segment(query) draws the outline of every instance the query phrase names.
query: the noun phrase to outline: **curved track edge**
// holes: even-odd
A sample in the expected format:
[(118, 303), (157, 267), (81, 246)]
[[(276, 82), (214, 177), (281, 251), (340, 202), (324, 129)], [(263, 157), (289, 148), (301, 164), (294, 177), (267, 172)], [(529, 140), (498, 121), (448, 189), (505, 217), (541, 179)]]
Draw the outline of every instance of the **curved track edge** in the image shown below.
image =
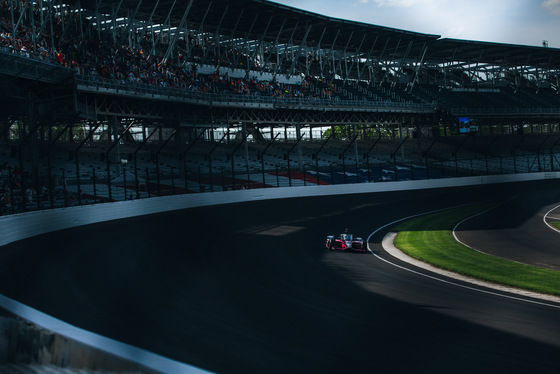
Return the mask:
[[(391, 256), (401, 261), (446, 278), (452, 279), (458, 282), (468, 283), (481, 288), (468, 287), (468, 288), (487, 293), (491, 293), (499, 296), (511, 298), (518, 300), (545, 305), (560, 309), (560, 297), (538, 293), (518, 288), (511, 287), (489, 282), (441, 269), (425, 262), (416, 259), (407, 255), (396, 247), (393, 242), (397, 234), (394, 232), (388, 232), (384, 237), (382, 241), (382, 247)], [(467, 287), (461, 283), (450, 282), (448, 279), (440, 278), (422, 273), (418, 273), (428, 277), (449, 283), (453, 283), (461, 287)], [(402, 266), (389, 262), (393, 265), (411, 271), (415, 270), (403, 268)], [(485, 289), (491, 289), (504, 293), (494, 293)], [(536, 300), (548, 301), (556, 304), (540, 302)], [(508, 295), (507, 294), (519, 295), (519, 297)], [(386, 262), (388, 260), (376, 256)]]

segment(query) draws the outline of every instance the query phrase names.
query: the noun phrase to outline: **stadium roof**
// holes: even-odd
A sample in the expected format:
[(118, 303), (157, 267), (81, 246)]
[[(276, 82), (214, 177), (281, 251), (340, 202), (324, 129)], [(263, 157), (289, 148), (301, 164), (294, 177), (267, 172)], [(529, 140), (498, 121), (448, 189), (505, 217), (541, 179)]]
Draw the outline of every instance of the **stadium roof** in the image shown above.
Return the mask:
[[(123, 0), (118, 12), (118, 16), (125, 17), (134, 12), (140, 1), (140, 5), (136, 14), (136, 19), (148, 21), (153, 11), (152, 24), (164, 24), (171, 9), (170, 25), (179, 25), (184, 13), (188, 8), (187, 24), (189, 29), (213, 33), (219, 29), (223, 35), (229, 35), (233, 38), (246, 38), (257, 40), (262, 38), (266, 41), (298, 45), (305, 44), (312, 47), (319, 45), (323, 48), (333, 48), (337, 50), (346, 50), (351, 53), (357, 50), (376, 56), (404, 56), (421, 50), (422, 43), (438, 39), (439, 35), (431, 35), (373, 25), (329, 17), (263, 0), (193, 0), (189, 10), (190, 0), (161, 0), (159, 1)], [(99, 13), (110, 14), (118, 7), (121, 0), (100, 0)], [(98, 0), (81, 0), (81, 6), (91, 12), (95, 11)], [(69, 4), (76, 1), (66, 0)]]
[(300, 45), (345, 51), (386, 59), (417, 58), (423, 53), (424, 46), (429, 45), (424, 61), (440, 63), (448, 62), (479, 63), (513, 66), (535, 66), (552, 69), (560, 68), (560, 49), (442, 38), (438, 35), (426, 34), (374, 25), (330, 17), (263, 0), (159, 0), (154, 1), (142, 0), (64, 0), (68, 4), (75, 6), (79, 2), (80, 6), (93, 13), (97, 8), (101, 14), (111, 14), (116, 11), (118, 17), (127, 17), (136, 14), (135, 19), (147, 21), (152, 17), (152, 24), (165, 24), (169, 14), (169, 25), (178, 26), (187, 10), (187, 29), (213, 33), (218, 32), (223, 35), (228, 35), (232, 38), (243, 38), (253, 40), (264, 40), (272, 43)]
[(560, 49), (543, 47), (528, 46), (509, 44), (450, 39), (444, 38), (436, 41), (431, 45), (427, 54), (426, 59), (433, 61), (447, 62), (454, 61), (458, 61), (476, 64), (479, 63), (512, 66), (535, 66), (545, 68), (560, 68)]

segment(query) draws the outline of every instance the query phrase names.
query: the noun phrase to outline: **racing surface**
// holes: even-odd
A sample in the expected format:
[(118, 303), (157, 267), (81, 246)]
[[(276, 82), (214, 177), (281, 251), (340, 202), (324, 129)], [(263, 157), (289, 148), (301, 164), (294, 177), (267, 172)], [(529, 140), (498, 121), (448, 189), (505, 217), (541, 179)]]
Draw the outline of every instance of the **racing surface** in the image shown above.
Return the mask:
[[(490, 211), (467, 220), (458, 227), (457, 236), (460, 241), (478, 250), (497, 256), (537, 266), (554, 269), (560, 271), (560, 234), (547, 226), (544, 222), (545, 214), (560, 204), (560, 188), (547, 194), (536, 193), (529, 191), (522, 192)], [(551, 217), (558, 217), (553, 215), (546, 219), (552, 221)]]
[[(356, 373), (450, 373), (558, 373), (560, 369), (560, 306), (549, 303), (529, 302), (447, 283), (399, 268), (382, 259), (407, 267), (383, 252), (380, 242), (390, 226), (370, 238), (370, 248), (377, 255), (326, 251), (324, 244), (326, 235), (349, 231), (366, 239), (375, 229), (406, 216), (491, 198), (500, 201), (527, 193), (544, 196), (536, 205), (560, 201), (558, 180), (492, 186), (266, 201), (193, 209), (104, 223), (52, 233), (5, 246), (0, 253), (0, 293), (74, 325), (210, 371), (225, 373), (347, 372)], [(519, 218), (503, 224), (506, 229), (518, 228), (544, 207), (515, 211)], [(483, 231), (475, 225), (470, 230)]]

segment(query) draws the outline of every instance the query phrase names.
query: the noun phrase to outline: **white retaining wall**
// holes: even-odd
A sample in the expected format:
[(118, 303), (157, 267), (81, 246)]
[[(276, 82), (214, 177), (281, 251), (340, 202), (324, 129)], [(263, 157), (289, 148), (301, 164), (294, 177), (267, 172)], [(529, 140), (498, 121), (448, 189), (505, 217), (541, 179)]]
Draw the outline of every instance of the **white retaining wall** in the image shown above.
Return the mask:
[(560, 172), (547, 172), (542, 173), (499, 175), (410, 181), (320, 186), (309, 186), (285, 188), (273, 188), (203, 193), (179, 195), (92, 205), (31, 212), (0, 217), (0, 246), (19, 240), (58, 230), (107, 221), (189, 208), (261, 200), (301, 197), (336, 195), (437, 188), (465, 186), (512, 182), (517, 182), (560, 178)]

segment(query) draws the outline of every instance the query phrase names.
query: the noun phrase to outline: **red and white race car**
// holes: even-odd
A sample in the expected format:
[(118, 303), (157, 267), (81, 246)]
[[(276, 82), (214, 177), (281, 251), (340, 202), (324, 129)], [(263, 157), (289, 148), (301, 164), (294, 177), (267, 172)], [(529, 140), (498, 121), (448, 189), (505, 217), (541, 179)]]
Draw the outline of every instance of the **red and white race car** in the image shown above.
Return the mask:
[(338, 236), (327, 236), (326, 241), (326, 248), (332, 251), (336, 250), (349, 251), (355, 251), (366, 252), (367, 250), (364, 246), (363, 239), (359, 237), (355, 237), (346, 230), (345, 233), (341, 234)]

